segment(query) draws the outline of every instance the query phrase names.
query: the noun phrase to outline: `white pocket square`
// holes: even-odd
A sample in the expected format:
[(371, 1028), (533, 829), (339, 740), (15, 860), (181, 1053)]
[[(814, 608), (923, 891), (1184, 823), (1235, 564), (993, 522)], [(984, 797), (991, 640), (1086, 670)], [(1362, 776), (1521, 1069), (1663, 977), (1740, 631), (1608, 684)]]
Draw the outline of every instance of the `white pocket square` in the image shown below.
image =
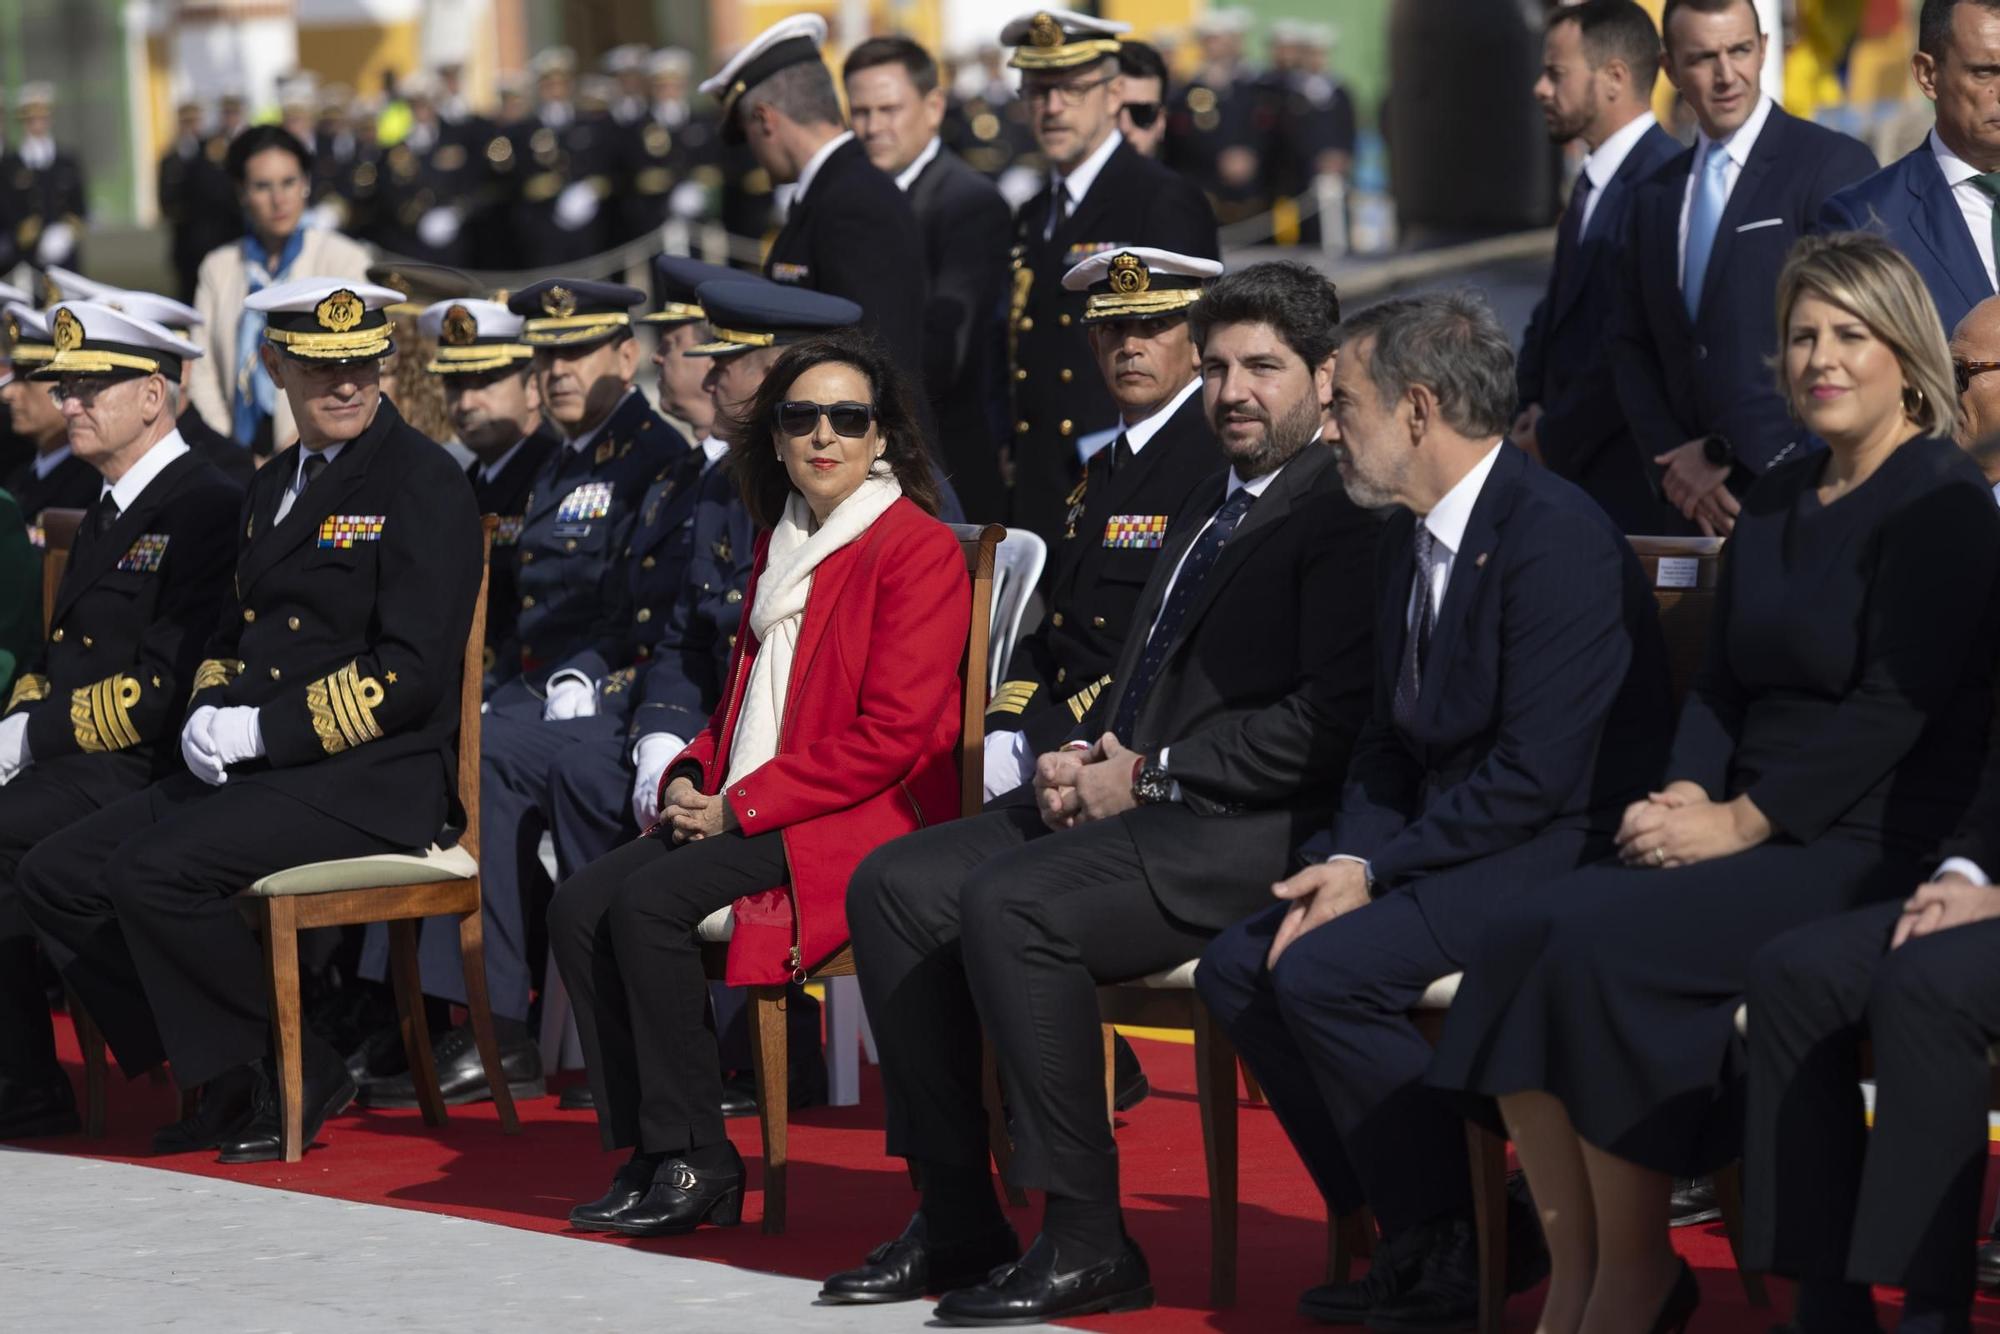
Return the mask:
[(1774, 217), (1740, 225), (1735, 229), (1738, 234), (1754, 230), (1779, 226), (1784, 222), (1782, 218)]

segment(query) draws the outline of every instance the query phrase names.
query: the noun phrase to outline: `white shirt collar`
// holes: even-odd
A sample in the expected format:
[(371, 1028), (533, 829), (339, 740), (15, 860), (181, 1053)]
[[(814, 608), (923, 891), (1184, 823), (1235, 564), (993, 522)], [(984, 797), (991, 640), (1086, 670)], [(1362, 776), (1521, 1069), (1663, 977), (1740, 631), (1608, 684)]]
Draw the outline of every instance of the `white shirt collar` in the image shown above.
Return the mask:
[(1955, 188), (1962, 183), (1982, 175), (1978, 169), (1955, 154), (1942, 140), (1934, 128), (1928, 136), (1928, 142), (1948, 186)]
[(1066, 177), (1051, 172), (1051, 190), (1068, 190), (1072, 212), (1083, 202), (1096, 178), (1123, 140), (1122, 132), (1114, 129), (1100, 146)]
[(304, 485), (303, 469), (305, 461), (315, 453), (330, 465), (344, 449), (349, 442), (339, 442), (328, 446), (318, 451), (310, 451), (301, 444), (295, 447), (294, 452), (298, 455), (295, 465), (295, 475), (292, 487), (293, 493), (302, 492)]
[(798, 198), (803, 199), (807, 194), (814, 179), (825, 162), (844, 145), (854, 140), (853, 131), (844, 131), (825, 144), (811, 156), (801, 170), (797, 182)]
[(934, 136), (909, 166), (896, 176), (895, 180), (899, 190), (907, 193), (919, 175), (937, 156), (941, 148), (941, 137)]
[(565, 447), (579, 453), (590, 446), (605, 427), (623, 408), (632, 395), (638, 392), (637, 388), (629, 387), (625, 393), (602, 420), (579, 436), (565, 440)]
[(1582, 169), (1591, 182), (1594, 192), (1602, 191), (1610, 182), (1639, 141), (1657, 122), (1650, 111), (1645, 111), (1612, 134), (1585, 158)]
[(1128, 448), (1136, 456), (1188, 399), (1194, 393), (1201, 389), (1202, 379), (1198, 374), (1168, 402), (1142, 421), (1124, 426), (1123, 431)]
[(1422, 520), (1439, 545), (1455, 555), (1460, 550), (1471, 514), (1485, 483), (1499, 456), (1503, 442), (1496, 440), (1480, 460), (1443, 496)]
[[(1745, 166), (1757, 140), (1770, 115), (1773, 103), (1769, 97), (1760, 94), (1757, 105), (1747, 120), (1726, 139), (1718, 143), (1739, 170)], [(1706, 162), (1705, 153), (1719, 141), (1710, 139), (1704, 132), (1698, 131), (1696, 169), (1700, 170)]]
[(491, 463), (481, 463), (478, 470), (479, 478), (482, 482), (491, 483), (503, 472), (506, 467), (522, 450), (530, 437), (525, 436)]
[(728, 454), (730, 446), (726, 440), (712, 434), (703, 439), (700, 446), (706, 457), (704, 471)]
[(46, 169), (54, 160), (56, 152), (53, 140), (46, 136), (30, 136), (23, 139), (18, 150), (19, 154), (28, 165), (37, 170)]
[(102, 489), (110, 494), (119, 512), (126, 512), (136, 503), (149, 483), (180, 456), (188, 453), (189, 449), (176, 428), (158, 441), (128, 469), (116, 484), (108, 484)]
[(38, 454), (34, 457), (32, 466), (37, 480), (45, 479), (59, 466), (71, 456), (70, 446), (66, 443), (44, 454)]

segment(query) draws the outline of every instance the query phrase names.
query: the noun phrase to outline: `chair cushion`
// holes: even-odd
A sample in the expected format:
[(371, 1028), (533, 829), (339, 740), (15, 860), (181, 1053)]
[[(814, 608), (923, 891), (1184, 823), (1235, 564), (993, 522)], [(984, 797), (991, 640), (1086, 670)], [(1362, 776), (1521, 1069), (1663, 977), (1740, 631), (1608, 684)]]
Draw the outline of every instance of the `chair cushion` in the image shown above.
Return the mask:
[(1449, 1010), (1463, 978), (1462, 971), (1439, 979), (1429, 985), (1413, 1008), (1417, 1010)]
[(474, 878), (479, 874), (475, 859), (459, 845), (443, 850), (434, 845), (418, 854), (390, 853), (306, 864), (276, 872), (253, 883), (247, 890), (250, 895), (268, 897), (317, 894), (349, 890), (395, 887)]
[(732, 940), (734, 924), (733, 904), (717, 910), (702, 920), (698, 927), (698, 937), (701, 941), (711, 943), (726, 943)]

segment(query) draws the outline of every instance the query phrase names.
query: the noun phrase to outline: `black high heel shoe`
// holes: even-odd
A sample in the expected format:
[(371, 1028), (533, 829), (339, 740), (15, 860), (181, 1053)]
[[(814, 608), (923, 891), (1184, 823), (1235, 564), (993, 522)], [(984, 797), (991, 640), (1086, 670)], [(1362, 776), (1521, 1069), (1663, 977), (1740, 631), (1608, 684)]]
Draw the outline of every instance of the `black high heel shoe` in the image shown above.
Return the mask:
[(1700, 1291), (1689, 1264), (1683, 1259), (1679, 1263), (1677, 1276), (1651, 1327), (1652, 1334), (1684, 1334), (1700, 1302)]

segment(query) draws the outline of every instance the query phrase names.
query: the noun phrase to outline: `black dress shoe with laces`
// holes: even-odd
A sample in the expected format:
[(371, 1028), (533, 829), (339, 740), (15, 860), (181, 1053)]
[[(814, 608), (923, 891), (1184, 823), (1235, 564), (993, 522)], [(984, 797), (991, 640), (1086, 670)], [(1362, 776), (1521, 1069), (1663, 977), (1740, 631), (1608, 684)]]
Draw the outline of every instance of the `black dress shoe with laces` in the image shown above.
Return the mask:
[(196, 1111), (191, 1115), (158, 1130), (151, 1141), (154, 1154), (166, 1155), (213, 1150), (243, 1133), (252, 1114), (257, 1083), (251, 1067), (245, 1066), (221, 1074), (203, 1086)]
[(1315, 1286), (1300, 1297), (1298, 1313), (1320, 1323), (1336, 1325), (1361, 1325), (1375, 1307), (1398, 1295), (1414, 1280), (1420, 1267), (1421, 1253), (1410, 1246), (1417, 1230), (1407, 1229), (1379, 1240), (1368, 1270), (1359, 1280)]
[(902, 1235), (873, 1249), (862, 1266), (829, 1276), (818, 1295), (821, 1301), (849, 1304), (882, 1304), (912, 1300), (933, 1292), (946, 1292), (978, 1284), (997, 1267), (1011, 1263), (1021, 1255), (1018, 1238), (1011, 1226), (1004, 1224), (975, 1238), (942, 1245), (931, 1243), (926, 1217), (920, 1212), (912, 1216)]
[(32, 1086), (0, 1082), (0, 1141), (75, 1133), (80, 1127), (73, 1089), (59, 1070), (47, 1084)]
[(1468, 1213), (1453, 1213), (1412, 1228), (1410, 1244), (1417, 1255), (1415, 1274), (1404, 1282), (1398, 1292), (1377, 1304), (1365, 1320), (1366, 1327), (1384, 1334), (1432, 1334), (1475, 1329), (1479, 1303), (1478, 1262), (1475, 1229)]
[(1718, 1220), (1722, 1217), (1713, 1177), (1675, 1179), (1670, 1198), (1670, 1227), (1677, 1228), (1698, 1225)]
[(727, 1227), (740, 1224), (745, 1172), (740, 1156), (731, 1145), (728, 1149), (729, 1166), (719, 1170), (696, 1169), (680, 1156), (669, 1156), (657, 1167), (650, 1186), (640, 1200), (608, 1220), (608, 1229), (629, 1236), (647, 1237), (679, 1235), (690, 1232), (705, 1222)]
[(596, 1105), (592, 1089), (586, 1081), (564, 1089), (558, 1098), (558, 1108), (565, 1111), (586, 1110), (594, 1110)]
[[(433, 1059), (445, 1105), (459, 1106), (492, 1099), (492, 1094), (470, 1025), (453, 1028), (433, 1045)], [(546, 1089), (539, 1047), (521, 1028), (500, 1037), (500, 1063), (512, 1097), (517, 1101), (544, 1096)], [(419, 1106), (414, 1074), (408, 1072), (368, 1084), (362, 1094), (362, 1102), (371, 1109), (405, 1109)]]
[(615, 1230), (615, 1222), (624, 1212), (639, 1204), (650, 1188), (660, 1161), (657, 1156), (635, 1155), (618, 1169), (607, 1192), (597, 1200), (575, 1206), (568, 1215), (569, 1224), (577, 1230), (598, 1232)]
[(1117, 1256), (1078, 1268), (1065, 1270), (1054, 1243), (1042, 1234), (1019, 1260), (995, 1269), (978, 1285), (946, 1292), (935, 1309), (935, 1319), (948, 1326), (979, 1327), (1026, 1325), (1094, 1314), (1126, 1312), (1149, 1308), (1155, 1299), (1146, 1258), (1128, 1236)]
[[(283, 1130), (281, 1097), (272, 1061), (261, 1058), (253, 1067), (257, 1081), (250, 1115), (239, 1131), (219, 1144), (218, 1163), (237, 1164), (282, 1160), (283, 1154)], [(331, 1047), (309, 1037), (304, 1058), (302, 1147), (309, 1149), (326, 1121), (347, 1108), (358, 1092), (341, 1059)]]

